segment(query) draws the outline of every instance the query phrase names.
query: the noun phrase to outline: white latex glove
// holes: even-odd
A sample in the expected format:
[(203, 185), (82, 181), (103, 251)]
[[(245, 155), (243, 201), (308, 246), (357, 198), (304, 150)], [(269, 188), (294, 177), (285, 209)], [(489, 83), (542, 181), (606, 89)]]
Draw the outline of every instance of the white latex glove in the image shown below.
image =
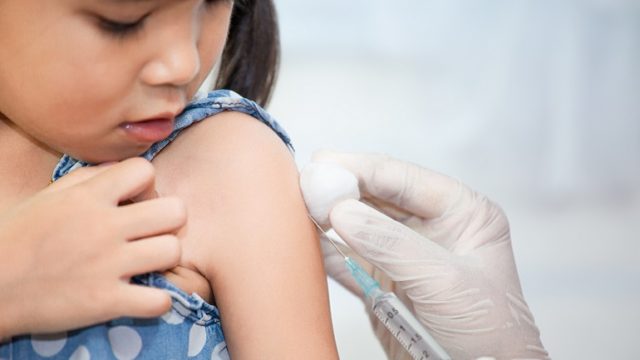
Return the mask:
[[(345, 200), (334, 207), (330, 214), (330, 220), (334, 229), (362, 259), (354, 256), (380, 283), (382, 287), (395, 292), (453, 359), (475, 359), (481, 357), (492, 357), (498, 359), (547, 359), (548, 355), (541, 342), (540, 335), (522, 292), (513, 255), (508, 220), (499, 206), (456, 180), (435, 172), (381, 155), (337, 153), (324, 151), (314, 154), (312, 161), (333, 162), (352, 172), (358, 179), (362, 200), (380, 211), (354, 200)], [(326, 269), (330, 275), (361, 298), (362, 293), (346, 271), (342, 257), (325, 240), (323, 246)], [(375, 317), (371, 316), (372, 325), (390, 359), (411, 359), (408, 355)]]

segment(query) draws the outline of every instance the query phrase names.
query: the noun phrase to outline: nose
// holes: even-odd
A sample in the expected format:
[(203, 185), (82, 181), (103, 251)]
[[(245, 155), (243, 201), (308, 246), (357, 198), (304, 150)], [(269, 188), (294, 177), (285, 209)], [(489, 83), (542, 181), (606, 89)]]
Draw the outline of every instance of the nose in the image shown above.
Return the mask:
[(199, 35), (195, 26), (184, 26), (179, 30), (174, 26), (175, 31), (163, 37), (159, 49), (156, 54), (144, 67), (142, 71), (141, 77), (144, 82), (149, 85), (165, 85), (184, 86), (190, 83), (198, 74), (200, 70), (200, 56), (197, 44)]

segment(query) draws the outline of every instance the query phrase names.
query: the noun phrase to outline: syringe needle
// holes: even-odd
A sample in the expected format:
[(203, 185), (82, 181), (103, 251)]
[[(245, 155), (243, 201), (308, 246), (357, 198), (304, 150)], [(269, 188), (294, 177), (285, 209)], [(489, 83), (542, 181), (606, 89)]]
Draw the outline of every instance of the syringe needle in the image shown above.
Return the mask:
[(311, 220), (315, 225), (325, 236), (338, 252), (346, 259), (348, 259), (348, 257), (339, 247), (337, 243), (336, 244), (332, 238), (326, 234), (326, 232), (322, 228), (315, 220), (310, 214), (309, 217)]

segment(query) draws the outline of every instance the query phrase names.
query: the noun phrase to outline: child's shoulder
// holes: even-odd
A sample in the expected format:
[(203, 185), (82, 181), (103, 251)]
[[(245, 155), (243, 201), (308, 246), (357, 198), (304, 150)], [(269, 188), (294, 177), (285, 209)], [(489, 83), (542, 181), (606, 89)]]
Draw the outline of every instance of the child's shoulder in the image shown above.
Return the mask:
[(180, 136), (181, 137), (183, 132), (197, 124), (204, 122), (209, 123), (220, 118), (215, 116), (216, 115), (228, 112), (241, 113), (249, 115), (255, 121), (260, 122), (266, 125), (289, 147), (293, 150), (290, 139), (283, 128), (261, 107), (255, 102), (245, 98), (230, 90), (215, 90), (201, 96), (189, 103), (180, 115), (176, 119), (173, 133), (167, 138), (152, 145), (148, 151), (141, 155), (149, 160)]
[[(297, 170), (293, 157), (282, 136), (269, 125), (249, 114), (237, 111), (225, 111), (185, 128), (153, 161), (156, 172), (156, 188), (162, 196), (177, 196), (185, 202), (188, 214), (188, 228), (179, 236), (183, 245), (182, 263), (195, 266), (210, 282), (223, 258), (233, 254), (229, 242), (235, 239), (247, 238), (238, 231), (262, 217), (281, 210), (280, 216), (287, 217), (290, 212), (297, 212), (305, 208), (282, 206), (282, 202), (299, 196)], [(243, 245), (236, 241), (235, 252), (244, 249)]]
[[(289, 137), (276, 121), (257, 104), (228, 90), (218, 90), (209, 93), (207, 96), (189, 104), (181, 116), (176, 119), (176, 132), (163, 143), (155, 144), (149, 152), (153, 152), (155, 147), (161, 146), (158, 159), (154, 162), (161, 172), (169, 170), (166, 174), (173, 182), (207, 181), (220, 175), (230, 178), (245, 171), (254, 171), (262, 167), (273, 169), (278, 164), (274, 161), (280, 158), (289, 164), (293, 159), (288, 150), (292, 149)], [(186, 175), (197, 178), (185, 178)]]
[(293, 164), (293, 157), (289, 149), (290, 145), (287, 135), (273, 125), (244, 112), (233, 110), (216, 113), (183, 129), (180, 133), (166, 148), (159, 152), (153, 162), (159, 175), (176, 183), (207, 181), (222, 176), (227, 179), (236, 175), (247, 175), (261, 170), (273, 172), (278, 170), (278, 166), (288, 166)]

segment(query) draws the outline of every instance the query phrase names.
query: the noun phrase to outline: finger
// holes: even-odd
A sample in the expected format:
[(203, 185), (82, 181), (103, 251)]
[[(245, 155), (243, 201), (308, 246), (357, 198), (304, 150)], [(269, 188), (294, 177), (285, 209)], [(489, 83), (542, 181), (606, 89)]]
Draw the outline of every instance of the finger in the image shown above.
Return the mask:
[(367, 195), (366, 197), (362, 197), (361, 201), (366, 204), (376, 209), (397, 221), (399, 221), (405, 224), (408, 219), (412, 218), (417, 218), (421, 221), (424, 221), (424, 218), (406, 210), (399, 207), (392, 203)]
[(142, 202), (144, 201), (156, 199), (160, 197), (159, 193), (158, 192), (155, 188), (155, 182), (153, 185), (143, 189), (141, 193), (129, 199), (132, 203)]
[(131, 240), (166, 233), (174, 232), (186, 224), (187, 220), (187, 211), (183, 201), (176, 197), (164, 197), (145, 201), (119, 207), (118, 210), (120, 222), (119, 225), (126, 237)]
[(44, 191), (53, 191), (65, 189), (74, 186), (83, 182), (101, 173), (106, 170), (111, 166), (117, 163), (115, 162), (108, 162), (96, 166), (82, 167), (75, 170), (60, 178), (56, 181), (50, 184)]
[(141, 285), (129, 284), (123, 284), (119, 292), (121, 300), (117, 302), (116, 314), (115, 317), (125, 316), (128, 317), (137, 317), (148, 318), (160, 316), (168, 312), (171, 308), (171, 297), (166, 291), (159, 289)]
[(353, 200), (345, 200), (334, 207), (330, 215), (330, 219), (334, 229), (351, 248), (369, 262), (383, 271), (394, 281), (404, 281), (413, 279), (418, 276), (440, 273), (441, 269), (451, 262), (451, 254), (444, 248), (402, 224), (360, 202)]
[(108, 198), (117, 204), (121, 202), (135, 197), (150, 191), (155, 191), (155, 170), (152, 164), (143, 158), (137, 157), (128, 159), (109, 167), (98, 175), (86, 180), (86, 184), (101, 193), (107, 194)]
[(142, 193), (135, 197), (131, 198), (131, 201), (135, 203), (154, 199), (159, 198), (159, 193), (152, 187), (150, 187), (145, 189)]
[(461, 186), (459, 181), (447, 176), (411, 163), (398, 160), (385, 155), (375, 154), (344, 153), (328, 151), (320, 151), (313, 154), (312, 161), (330, 162), (337, 163), (353, 173), (358, 179), (364, 198), (372, 197), (394, 205), (399, 208), (428, 219), (441, 216), (453, 203), (459, 201)]
[(127, 243), (119, 255), (119, 259), (120, 268), (123, 272), (123, 276), (129, 278), (136, 275), (154, 271), (161, 271), (172, 268), (178, 265), (181, 257), (181, 248), (178, 238), (172, 235), (162, 235), (138, 240)]

